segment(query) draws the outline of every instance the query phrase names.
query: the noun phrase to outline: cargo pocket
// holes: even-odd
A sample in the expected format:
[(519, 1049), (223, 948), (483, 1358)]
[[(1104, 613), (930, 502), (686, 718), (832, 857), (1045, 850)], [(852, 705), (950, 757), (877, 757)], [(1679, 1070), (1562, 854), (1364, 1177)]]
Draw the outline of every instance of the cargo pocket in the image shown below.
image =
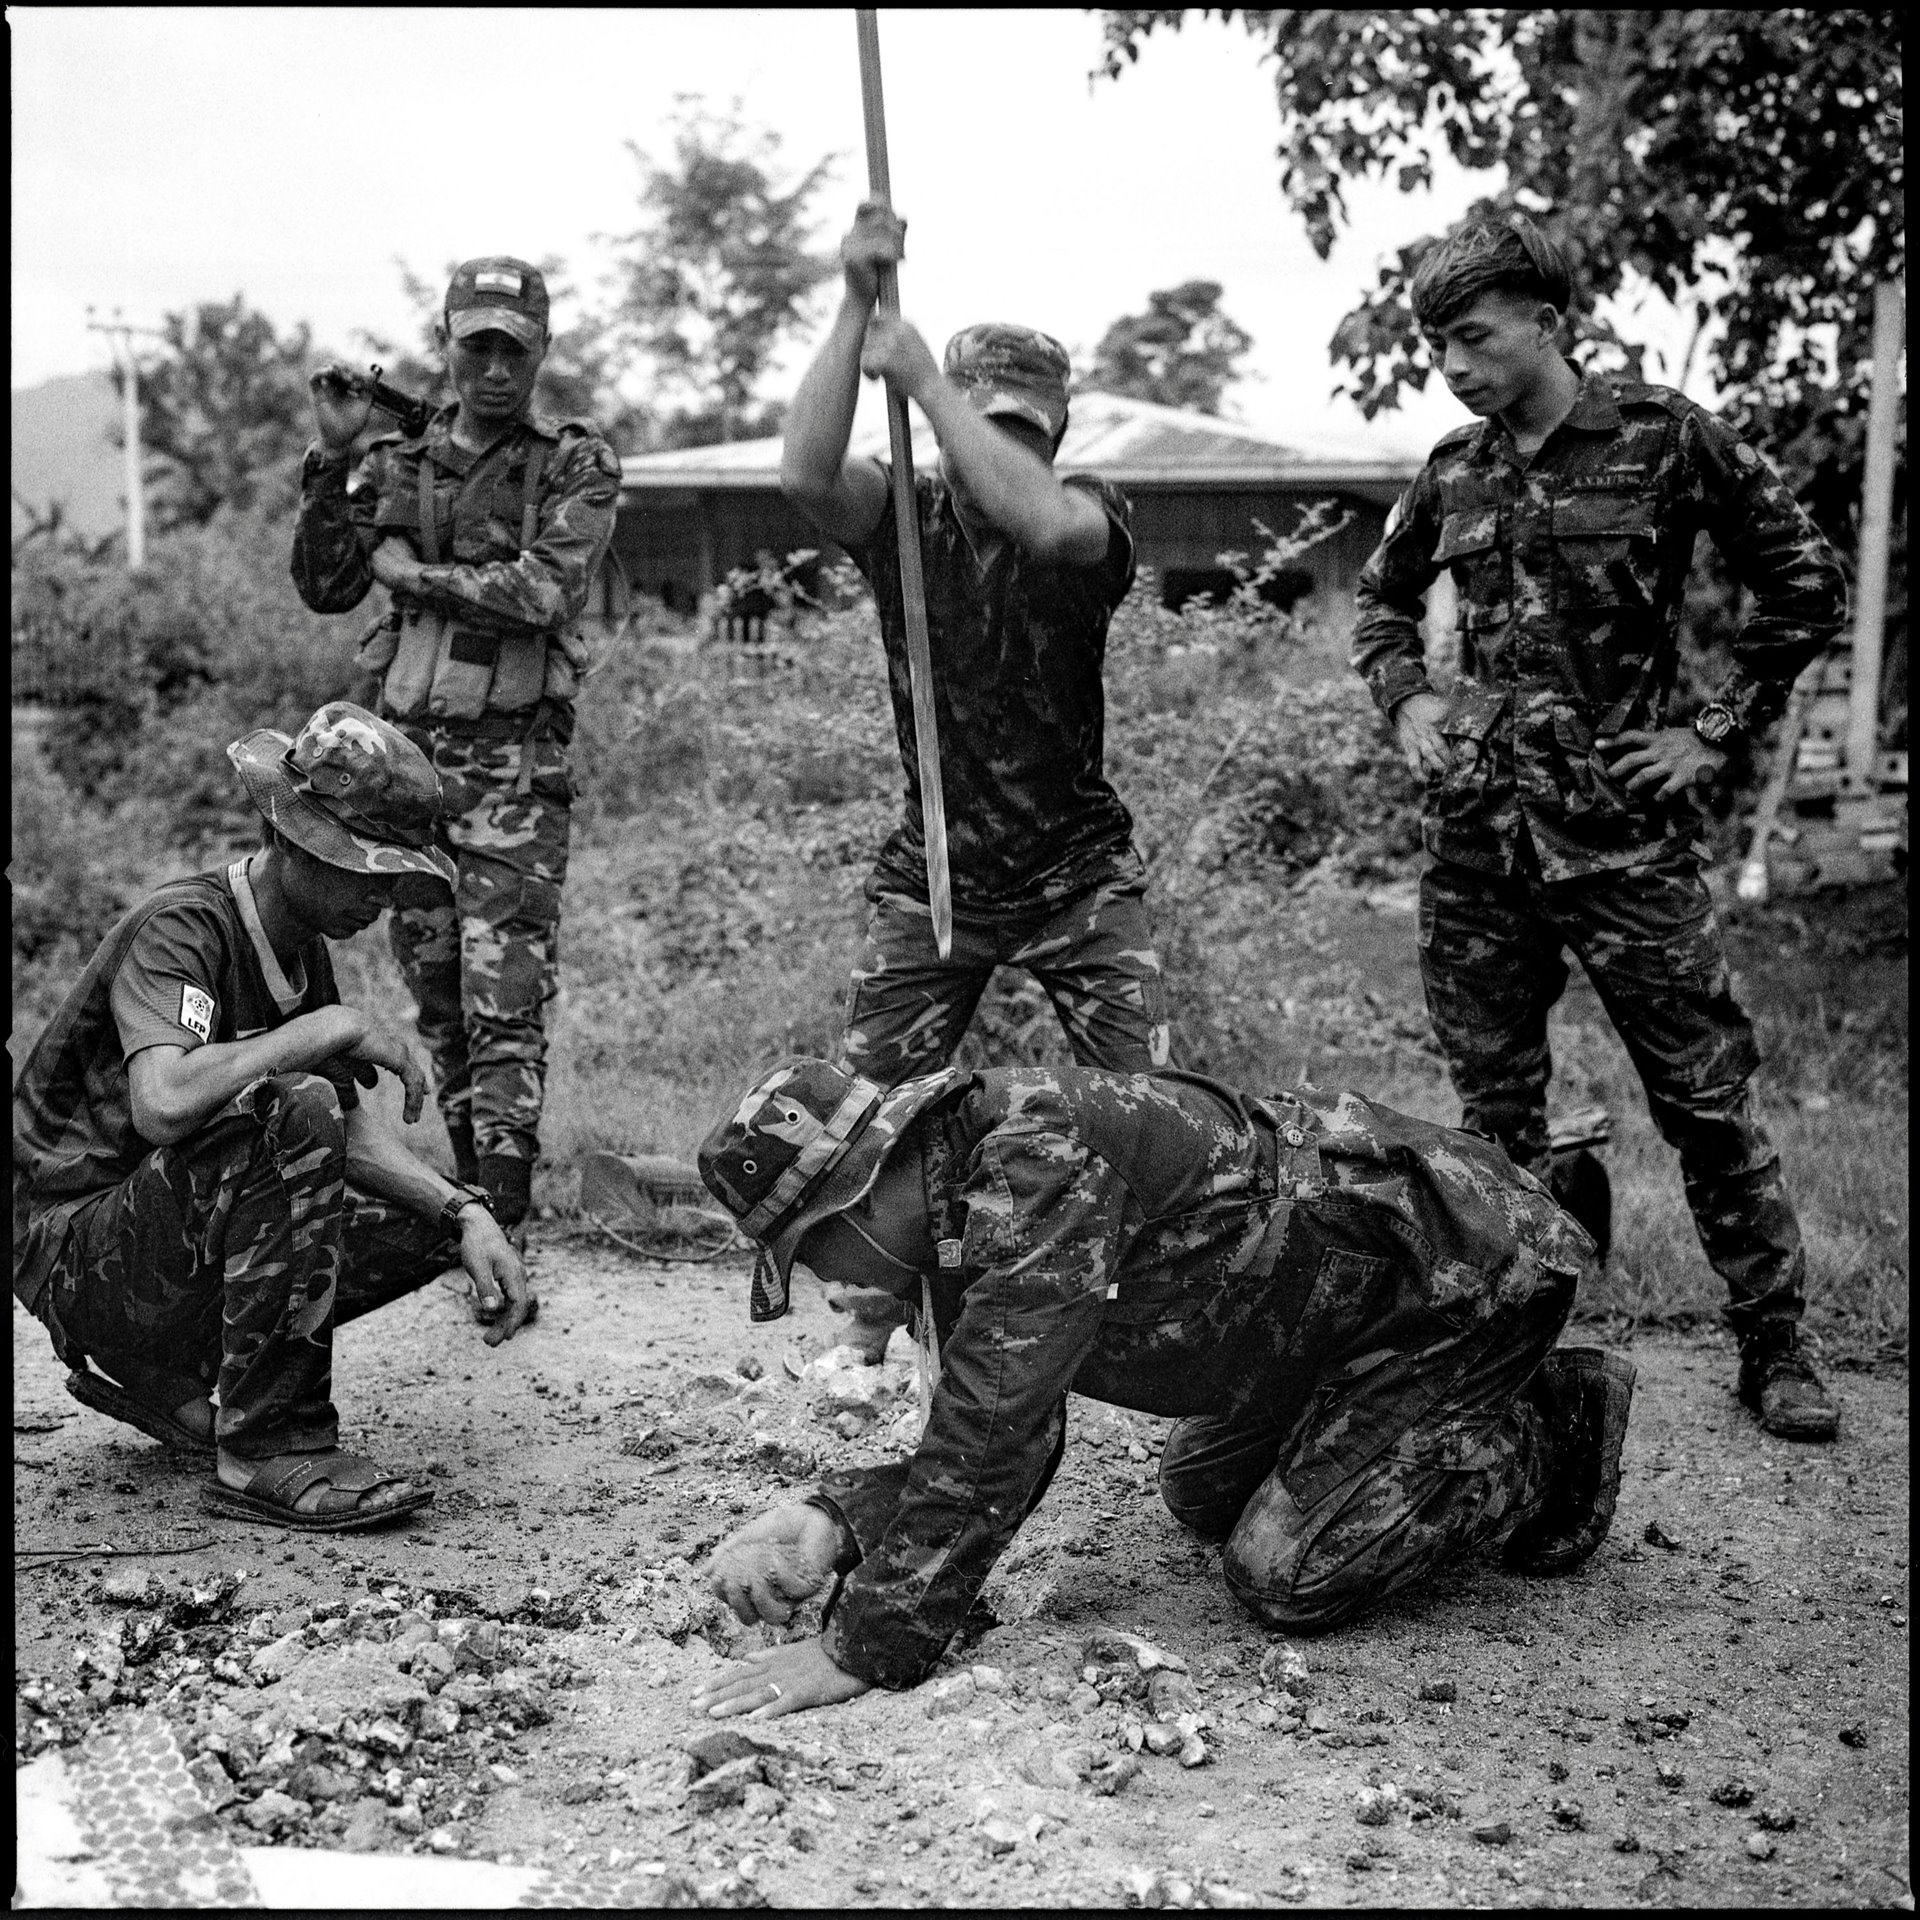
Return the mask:
[(1443, 815), (1470, 812), (1483, 796), (1489, 783), (1492, 752), (1492, 736), (1508, 705), (1508, 689), (1463, 682), (1456, 688), (1449, 711), (1440, 722), (1440, 730), (1448, 745), (1449, 763), (1432, 790), (1435, 809)]
[(1625, 819), (1636, 810), (1629, 793), (1609, 775), (1592, 727), (1577, 708), (1558, 704), (1551, 710), (1557, 779), (1569, 820), (1578, 817), (1593, 822)]
[(1463, 608), (1489, 609), (1505, 606), (1511, 599), (1510, 558), (1499, 542), (1499, 509), (1491, 506), (1450, 512), (1445, 516), (1433, 559), (1451, 570)]
[(399, 644), (401, 621), (399, 613), (391, 608), (366, 630), (357, 646), (353, 662), (356, 669), (377, 676), (383, 675), (395, 657)]
[(1595, 493), (1577, 493), (1554, 502), (1551, 512), (1551, 530), (1555, 556), (1556, 611), (1590, 611), (1652, 608), (1655, 583), (1655, 529), (1648, 507), (1639, 495)]

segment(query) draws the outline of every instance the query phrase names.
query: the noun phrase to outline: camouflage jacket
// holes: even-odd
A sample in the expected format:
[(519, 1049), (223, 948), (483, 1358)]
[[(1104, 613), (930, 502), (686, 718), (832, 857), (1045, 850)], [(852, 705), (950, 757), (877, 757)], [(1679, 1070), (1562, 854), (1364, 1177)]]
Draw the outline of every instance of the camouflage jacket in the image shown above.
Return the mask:
[[(911, 1460), (830, 1474), (815, 1497), (849, 1526), (863, 1551), (825, 1633), (828, 1652), (846, 1669), (883, 1686), (912, 1686), (933, 1668), (994, 1564), (1042, 1493), (1063, 1448), (1068, 1390), (1159, 1415), (1220, 1414), (1251, 1406), (1284, 1431), (1296, 1425), (1317, 1385), (1359, 1353), (1423, 1346), (1570, 1282), (1592, 1247), (1566, 1214), (1490, 1142), (1400, 1115), (1357, 1096), (1306, 1089), (1251, 1103), (1216, 1083), (1179, 1072), (1137, 1077), (1067, 1066), (950, 1073), (954, 1087), (913, 1124), (900, 1151), (919, 1146), (941, 1266), (932, 1292), (942, 1371), (927, 1427)], [(1393, 1435), (1325, 1435), (1342, 1473), (1375, 1457)]]
[(1629, 794), (1607, 774), (1595, 737), (1662, 725), (1675, 678), (1681, 604), (1697, 532), (1710, 533), (1735, 578), (1752, 592), (1752, 610), (1733, 646), (1733, 668), (1715, 692), (1751, 735), (1779, 713), (1794, 678), (1844, 622), (1845, 581), (1828, 545), (1761, 457), (1715, 416), (1669, 389), (1589, 373), (1570, 413), (1529, 462), (1522, 460), (1505, 425), (1492, 419), (1445, 436), (1398, 505), (1359, 582), (1352, 659), (1383, 712), (1429, 687), (1417, 624), (1427, 588), (1445, 566), (1457, 590), (1463, 667), (1442, 722), (1453, 764), (1427, 791), (1424, 834), (1433, 855), (1499, 873), (1513, 868), (1523, 820), (1547, 879), (1640, 865), (1700, 833), (1699, 815), (1689, 799), (1657, 807)]
[[(420, 438), (386, 435), (372, 441), (359, 467), (310, 447), (304, 463), (292, 558), (292, 575), (303, 602), (318, 613), (342, 613), (357, 607), (375, 582), (370, 555), (389, 534), (401, 536), (421, 560), (421, 475), (430, 485), (442, 562), (425, 567), (419, 597), (479, 632), (500, 635), (533, 629), (556, 634), (579, 621), (612, 537), (621, 466), (611, 446), (585, 424), (526, 417), (481, 454), (467, 452), (450, 437), (455, 405), (437, 412)], [(522, 550), (522, 496), (531, 450), (542, 441), (546, 446), (533, 542)]]
[[(923, 474), (916, 483), (953, 901), (958, 908), (996, 914), (1051, 907), (1083, 890), (1131, 840), (1132, 818), (1104, 774), (1104, 654), (1109, 621), (1134, 580), (1131, 509), (1123, 493), (1105, 482), (1078, 476), (1065, 483), (1093, 494), (1109, 517), (1108, 553), (1092, 566), (1040, 565), (1006, 539), (985, 567), (978, 561), (943, 481)], [(872, 586), (879, 613), (906, 787), (904, 817), (878, 857), (878, 872), (887, 885), (924, 901), (927, 890), (921, 796), (894, 512), (889, 502), (874, 533), (849, 551)]]

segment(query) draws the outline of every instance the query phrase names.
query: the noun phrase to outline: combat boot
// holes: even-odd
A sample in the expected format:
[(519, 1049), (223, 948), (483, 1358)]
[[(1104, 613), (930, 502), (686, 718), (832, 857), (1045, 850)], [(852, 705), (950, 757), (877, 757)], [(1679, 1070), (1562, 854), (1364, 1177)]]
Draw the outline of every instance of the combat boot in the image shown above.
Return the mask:
[(1795, 1321), (1769, 1321), (1741, 1341), (1738, 1398), (1757, 1415), (1763, 1428), (1778, 1437), (1811, 1441), (1829, 1441), (1837, 1435), (1838, 1409), (1799, 1346)]
[(1551, 1352), (1536, 1378), (1536, 1390), (1549, 1417), (1553, 1454), (1548, 1492), (1541, 1510), (1512, 1533), (1503, 1551), (1506, 1565), (1529, 1575), (1572, 1572), (1595, 1552), (1611, 1526), (1621, 1479), (1621, 1455), (1635, 1378), (1631, 1362), (1597, 1348), (1568, 1347)]
[(471, 1122), (466, 1120), (449, 1120), (446, 1124), (454, 1159), (454, 1178), (460, 1184), (472, 1187), (480, 1184), (479, 1162)]
[(487, 1194), (495, 1220), (520, 1244), (524, 1236), (514, 1231), (521, 1228), (530, 1209), (530, 1193), (533, 1162), (495, 1153), (484, 1153), (478, 1159), (478, 1183)]

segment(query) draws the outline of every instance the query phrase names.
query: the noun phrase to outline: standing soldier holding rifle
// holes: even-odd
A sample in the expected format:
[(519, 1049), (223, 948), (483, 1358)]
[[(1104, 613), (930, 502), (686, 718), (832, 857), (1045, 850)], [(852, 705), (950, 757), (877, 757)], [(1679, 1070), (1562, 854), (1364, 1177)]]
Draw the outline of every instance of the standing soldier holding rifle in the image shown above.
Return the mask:
[(365, 379), (338, 365), (320, 369), (311, 383), (319, 439), (306, 456), (291, 570), (303, 601), (317, 612), (349, 612), (378, 580), (392, 601), (356, 656), (370, 699), (431, 757), (447, 799), (438, 841), (458, 867), (453, 891), (425, 878), (400, 893), (391, 919), (391, 944), (419, 1008), (459, 1178), (483, 1186), (501, 1223), (516, 1227), (527, 1215), (545, 1078), (544, 1010), (556, 987), (556, 940), (569, 843), (574, 690), (588, 655), (578, 625), (611, 537), (621, 469), (615, 452), (588, 424), (550, 422), (530, 411), (534, 385), (550, 339), (544, 277), (519, 259), (489, 256), (460, 265), (447, 289), (442, 337), (456, 400), (416, 430), (376, 438), (356, 472), (351, 451), (376, 402)]

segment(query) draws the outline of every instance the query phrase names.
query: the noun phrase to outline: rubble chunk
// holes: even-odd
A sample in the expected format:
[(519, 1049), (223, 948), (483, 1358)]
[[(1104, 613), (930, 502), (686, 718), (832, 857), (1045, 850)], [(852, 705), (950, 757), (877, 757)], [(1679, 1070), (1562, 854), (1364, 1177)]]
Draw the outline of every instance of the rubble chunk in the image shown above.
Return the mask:
[(1258, 1670), (1261, 1683), (1268, 1688), (1284, 1690), (1298, 1697), (1304, 1697), (1310, 1688), (1309, 1670), (1304, 1657), (1297, 1649), (1283, 1641), (1270, 1646), (1262, 1656)]
[(304, 1802), (270, 1787), (242, 1810), (241, 1817), (246, 1825), (258, 1832), (269, 1833), (304, 1824), (311, 1816), (311, 1807)]
[(929, 1690), (925, 1708), (926, 1716), (932, 1719), (964, 1714), (972, 1708), (976, 1690), (972, 1674), (963, 1672), (935, 1682)]
[(1189, 1671), (1187, 1662), (1138, 1635), (1121, 1629), (1103, 1628), (1090, 1635), (1083, 1645), (1083, 1657), (1091, 1663), (1111, 1665), (1132, 1665), (1145, 1675), (1165, 1668), (1183, 1674)]
[(303, 1632), (295, 1630), (255, 1650), (248, 1663), (248, 1673), (257, 1684), (268, 1685), (283, 1680), (307, 1658), (309, 1650)]
[(168, 1593), (167, 1585), (160, 1575), (150, 1568), (117, 1568), (105, 1575), (101, 1582), (100, 1591), (102, 1599), (111, 1605), (152, 1609), (162, 1604)]
[(1451, 1703), (1457, 1701), (1458, 1695), (1457, 1683), (1451, 1679), (1441, 1679), (1426, 1682), (1421, 1686), (1418, 1697), (1422, 1702)]
[(698, 1814), (710, 1814), (722, 1808), (742, 1804), (749, 1786), (764, 1783), (764, 1760), (758, 1753), (719, 1765), (689, 1785), (685, 1803), (688, 1811)]

